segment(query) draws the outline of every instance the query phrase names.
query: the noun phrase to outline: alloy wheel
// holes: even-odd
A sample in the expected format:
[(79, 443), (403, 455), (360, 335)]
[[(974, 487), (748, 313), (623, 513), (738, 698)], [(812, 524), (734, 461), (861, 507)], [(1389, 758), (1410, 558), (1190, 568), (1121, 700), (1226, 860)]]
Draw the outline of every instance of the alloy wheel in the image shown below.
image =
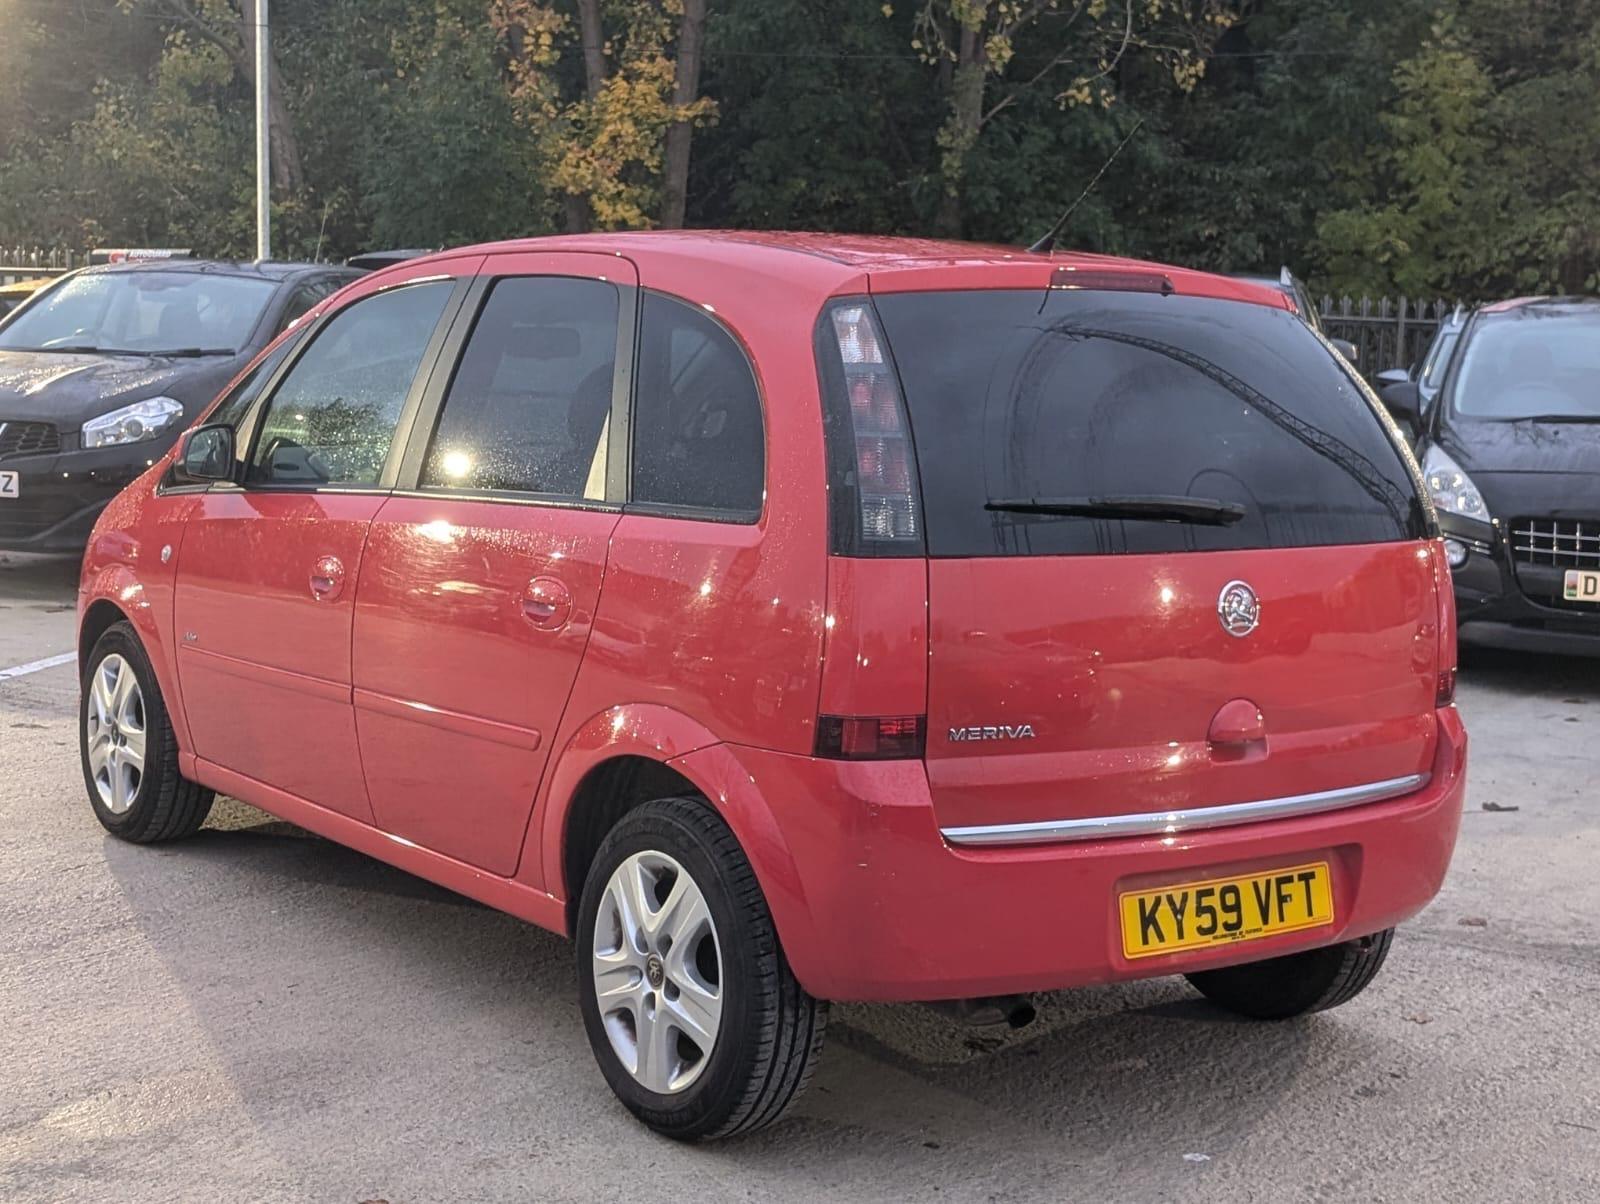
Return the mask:
[(91, 776), (102, 805), (113, 815), (125, 814), (136, 799), (144, 774), (147, 729), (144, 701), (133, 666), (119, 653), (106, 656), (95, 669), (90, 687), (90, 702), (86, 716), (86, 743)]
[(592, 966), (596, 997), (605, 1032), (620, 1063), (644, 1089), (663, 1095), (679, 1093), (692, 1085), (706, 1068), (720, 1030), (723, 1007), (723, 961), (714, 922), (702, 891), (680, 862), (660, 851), (643, 851), (627, 857), (612, 874), (604, 890), (594, 928)]

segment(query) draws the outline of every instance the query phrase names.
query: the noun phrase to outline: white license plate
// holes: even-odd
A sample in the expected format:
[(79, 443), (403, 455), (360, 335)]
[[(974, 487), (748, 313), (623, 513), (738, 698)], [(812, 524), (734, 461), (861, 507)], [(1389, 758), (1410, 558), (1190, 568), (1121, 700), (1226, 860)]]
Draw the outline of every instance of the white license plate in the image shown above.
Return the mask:
[[(1565, 600), (1592, 603), (1600, 606), (1600, 571), (1578, 570), (1566, 570), (1564, 577), (1563, 596)], [(3, 481), (0, 481), (0, 496), (4, 496), (3, 489)]]
[(0, 471), (0, 499), (17, 499), (20, 495), (20, 474), (12, 469), (7, 471)]

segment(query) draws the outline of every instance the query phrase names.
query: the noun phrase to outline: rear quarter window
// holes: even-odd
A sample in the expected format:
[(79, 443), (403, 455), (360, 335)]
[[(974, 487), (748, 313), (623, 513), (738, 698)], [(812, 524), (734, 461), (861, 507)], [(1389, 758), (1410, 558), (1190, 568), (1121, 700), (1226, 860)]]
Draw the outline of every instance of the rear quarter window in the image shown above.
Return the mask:
[[(1304, 323), (1286, 310), (1207, 298), (1093, 291), (1001, 291), (886, 294), (876, 301), (903, 384), (917, 454), (930, 556), (1152, 553), (1367, 543), (1424, 537), (1430, 522), (1402, 453), (1350, 374)], [(1156, 520), (1007, 513), (985, 508), (992, 499), (1105, 499), (1131, 496), (1208, 499), (1243, 508), (1243, 518), (1222, 526)]]

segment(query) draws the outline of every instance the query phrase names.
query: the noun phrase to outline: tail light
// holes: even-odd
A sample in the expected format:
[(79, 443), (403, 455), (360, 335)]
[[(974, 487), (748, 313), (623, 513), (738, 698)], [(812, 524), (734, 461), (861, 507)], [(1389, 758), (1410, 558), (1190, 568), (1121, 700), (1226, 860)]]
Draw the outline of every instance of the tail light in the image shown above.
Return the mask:
[(824, 715), (819, 717), (816, 750), (818, 757), (848, 760), (871, 760), (921, 758), (925, 749), (926, 717), (922, 715), (890, 716), (836, 716)]
[(832, 551), (844, 555), (921, 555), (924, 545), (913, 449), (898, 377), (870, 303), (862, 298), (836, 304), (826, 312), (818, 330), (817, 351), (823, 386), (828, 438)]

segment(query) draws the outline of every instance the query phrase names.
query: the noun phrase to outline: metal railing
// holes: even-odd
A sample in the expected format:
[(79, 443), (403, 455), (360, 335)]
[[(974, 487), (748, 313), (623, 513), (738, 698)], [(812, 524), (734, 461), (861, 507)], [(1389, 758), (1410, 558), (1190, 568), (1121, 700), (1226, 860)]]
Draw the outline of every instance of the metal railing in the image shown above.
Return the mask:
[(1358, 364), (1369, 378), (1386, 369), (1411, 366), (1423, 357), (1440, 323), (1453, 312), (1457, 303), (1443, 300), (1422, 301), (1401, 297), (1397, 299), (1341, 296), (1337, 302), (1325, 294), (1318, 308), (1327, 334), (1353, 342), (1359, 350)]
[(10, 284), (22, 280), (48, 276), (55, 276), (89, 264), (89, 251), (63, 247), (19, 246), (6, 246), (0, 243), (0, 284)]

